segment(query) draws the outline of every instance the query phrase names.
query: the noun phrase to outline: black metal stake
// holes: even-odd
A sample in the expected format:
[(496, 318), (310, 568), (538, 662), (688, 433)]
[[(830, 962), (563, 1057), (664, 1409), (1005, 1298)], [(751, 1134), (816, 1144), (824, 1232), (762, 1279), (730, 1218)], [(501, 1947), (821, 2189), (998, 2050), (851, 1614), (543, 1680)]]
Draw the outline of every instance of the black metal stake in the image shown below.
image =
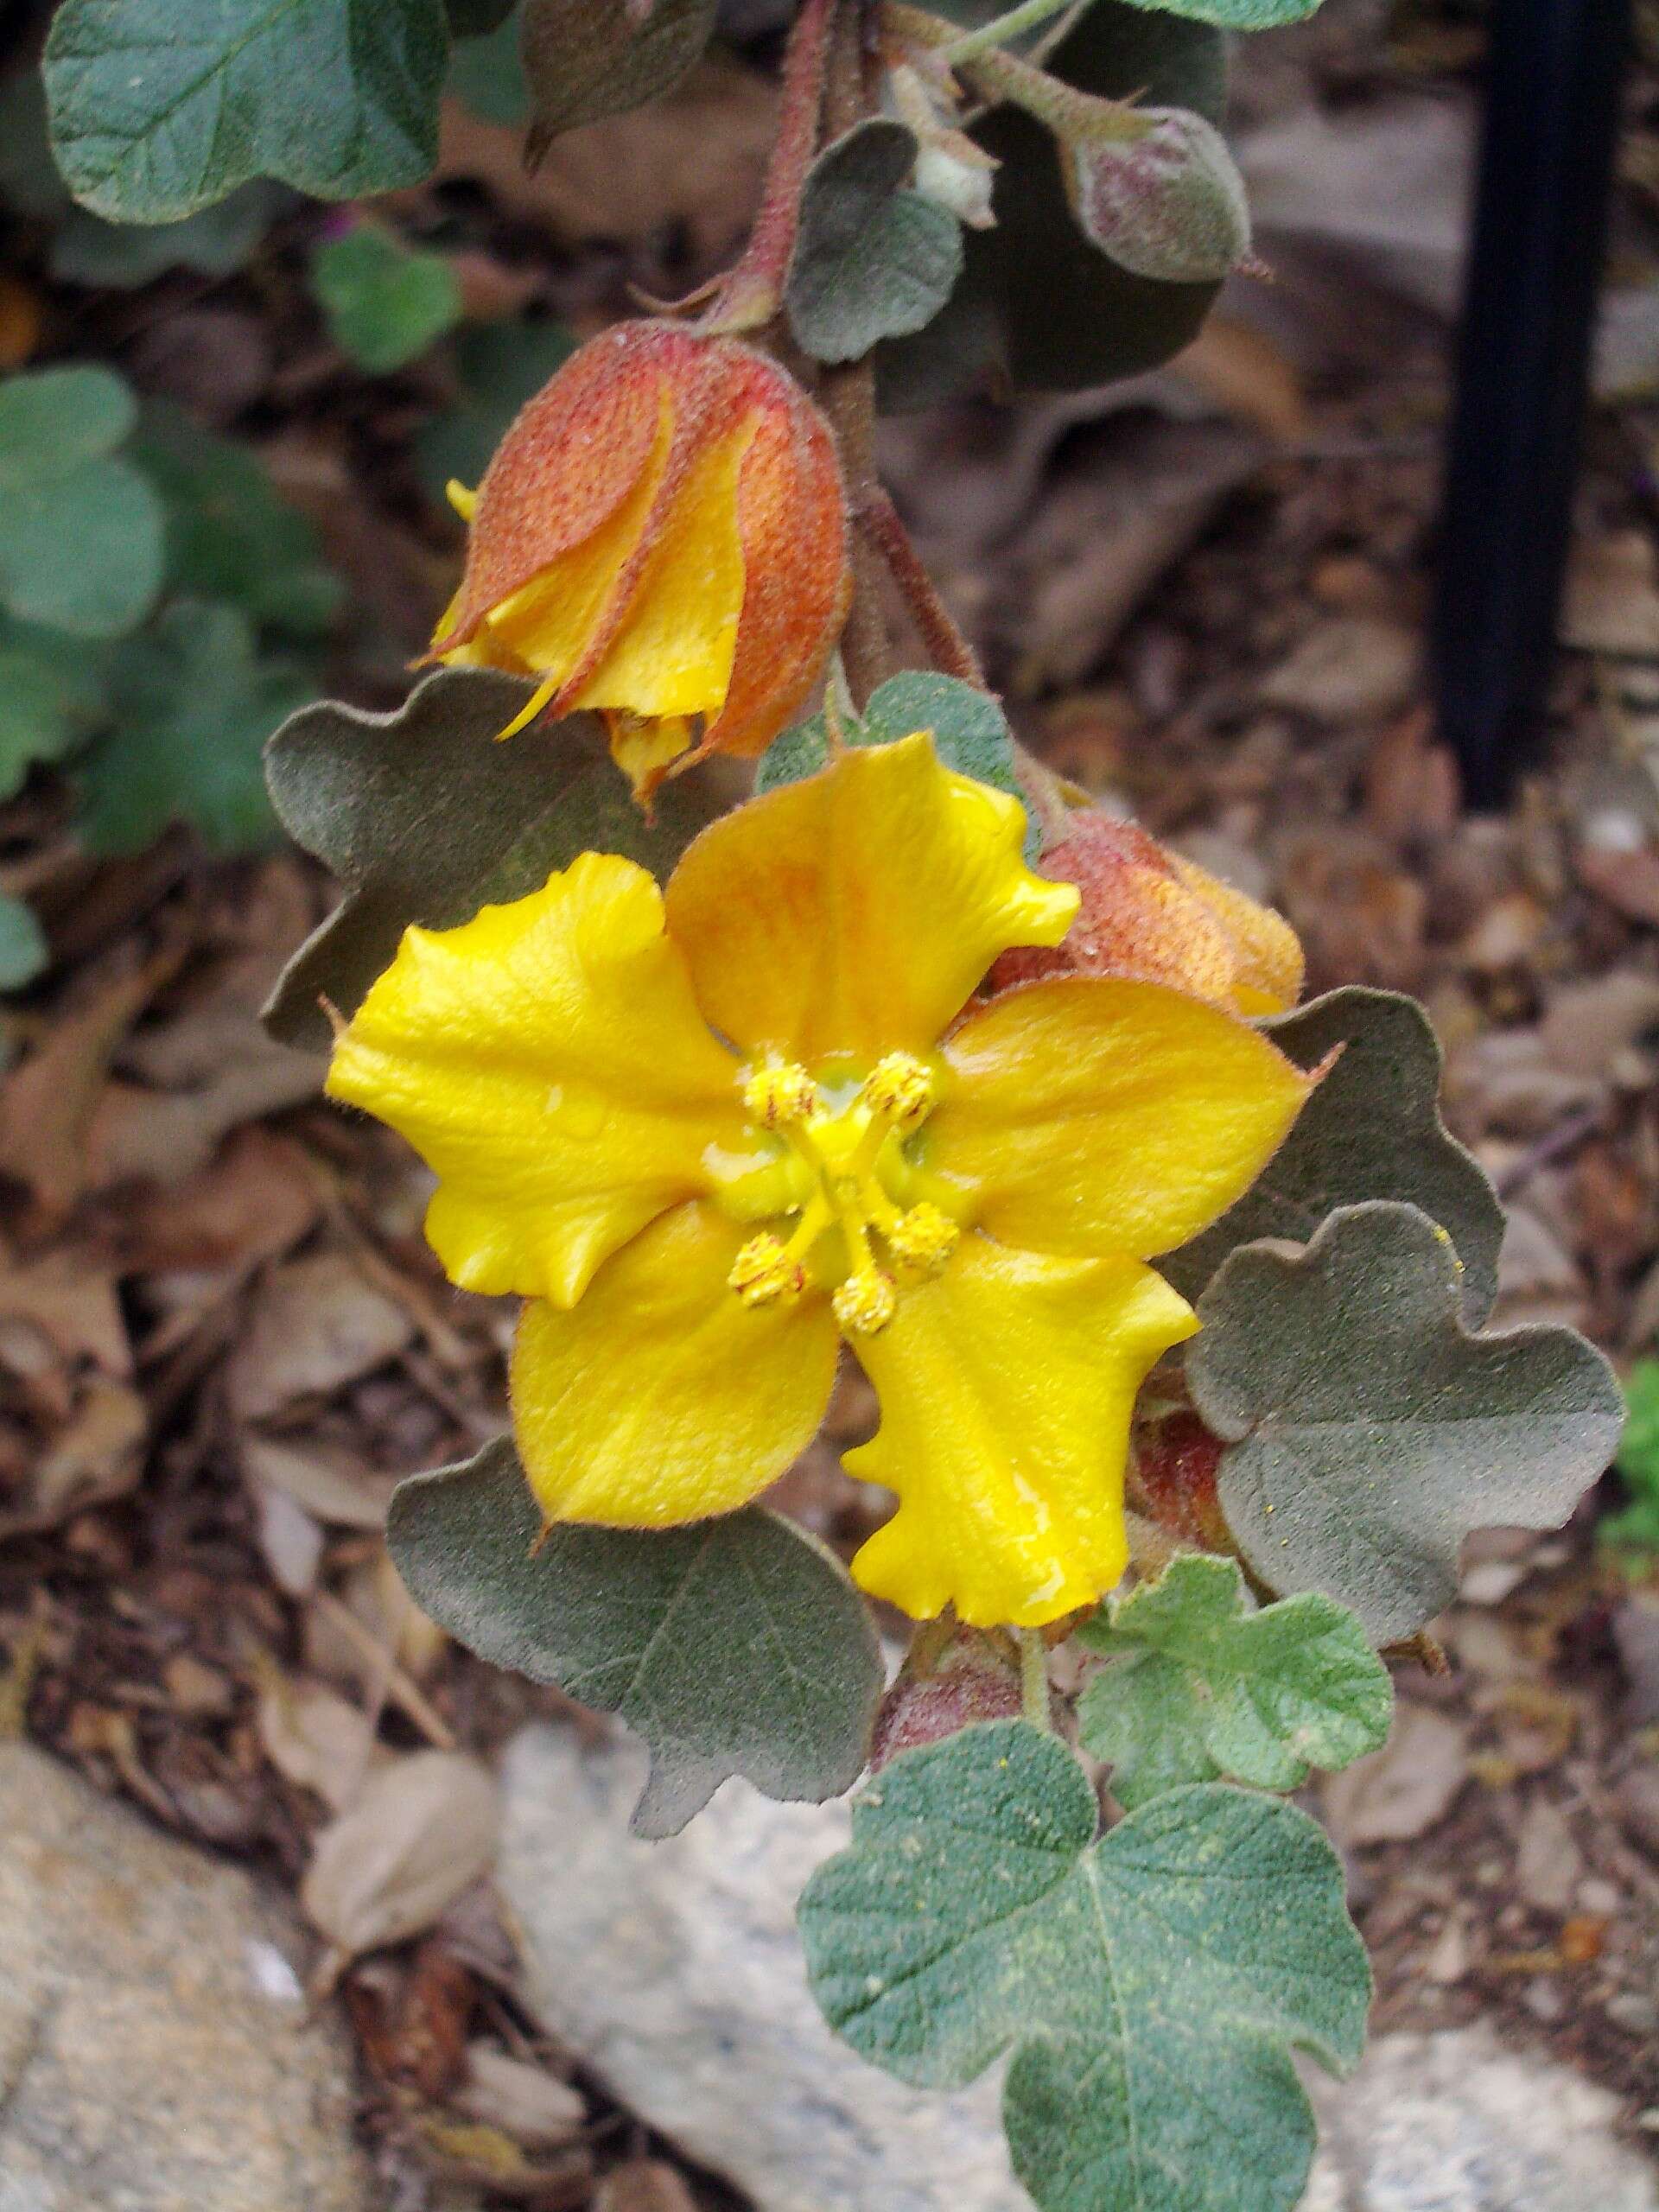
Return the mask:
[(1431, 649), (1440, 730), (1460, 762), (1466, 801), (1478, 808), (1500, 804), (1536, 734), (1554, 650), (1617, 139), (1620, 84), (1630, 41), (1630, 0), (1497, 0), (1492, 22), (1483, 142), (1442, 512), (1440, 569)]

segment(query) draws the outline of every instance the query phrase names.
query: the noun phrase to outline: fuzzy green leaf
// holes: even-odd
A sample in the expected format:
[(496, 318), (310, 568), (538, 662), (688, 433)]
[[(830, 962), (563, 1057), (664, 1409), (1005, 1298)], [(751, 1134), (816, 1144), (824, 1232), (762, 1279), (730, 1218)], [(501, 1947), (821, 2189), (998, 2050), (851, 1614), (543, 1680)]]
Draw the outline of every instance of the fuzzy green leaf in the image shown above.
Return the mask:
[[(876, 354), (880, 404), (896, 410), (923, 406), (991, 379), (1004, 378), (1020, 391), (1075, 390), (1144, 372), (1166, 361), (1194, 337), (1217, 293), (1215, 281), (1171, 283), (1131, 272), (1092, 245), (1077, 227), (1066, 196), (1055, 140), (1033, 118), (1006, 106), (992, 110), (971, 135), (1000, 164), (994, 188), (995, 227), (967, 235), (965, 270), (943, 311), (918, 335), (884, 343)], [(1120, 0), (1096, 0), (1043, 67), (1084, 92), (1115, 99), (1137, 96), (1149, 107), (1187, 110), (1218, 125), (1224, 100), (1227, 49), (1222, 31)], [(944, 10), (971, 22), (1000, 12), (995, 0)]]
[(548, 321), (479, 326), (461, 330), (454, 341), (461, 390), (455, 405), (422, 428), (416, 442), (416, 464), (423, 481), (435, 499), (442, 499), (449, 480), (475, 486), (512, 419), (574, 352), (575, 340), (562, 324)]
[[(958, 773), (989, 785), (1024, 803), (1015, 773), (1012, 734), (996, 698), (959, 679), (930, 672), (909, 671), (888, 679), (869, 696), (862, 718), (842, 728), (843, 741), (849, 745), (887, 745), (923, 729), (931, 733), (940, 762)], [(782, 733), (760, 759), (755, 782), (756, 795), (820, 772), (830, 761), (826, 717), (821, 713)], [(1033, 823), (1027, 830), (1026, 857), (1033, 863), (1040, 850), (1040, 834)]]
[(1623, 1401), (1607, 1362), (1570, 1329), (1537, 1326), (1476, 1337), (1462, 1323), (1459, 1265), (1447, 1233), (1413, 1206), (1378, 1201), (1338, 1211), (1301, 1253), (1262, 1244), (1236, 1249), (1206, 1290), (1185, 1373), (1198, 1413), (1225, 1442), (1217, 1492), (1229, 1526), (1251, 1567), (1274, 1591), (1322, 1590), (1354, 1609), (1378, 1644), (1410, 1636), (1455, 1595), (1459, 1548), (1465, 1534), (1484, 1525), (1555, 1528), (1611, 1459), (1623, 1421)]
[(1169, 1787), (1226, 1777), (1276, 1791), (1300, 1788), (1313, 1766), (1334, 1770), (1380, 1747), (1387, 1738), (1392, 1707), (1391, 1681), (1354, 1614), (1329, 1598), (1310, 1591), (1257, 1610), (1236, 1560), (1192, 1554), (1175, 1558), (1157, 1581), (1142, 1585), (1077, 1630), (1078, 1642), (1116, 1662), (1091, 1681), (1078, 1707), (1082, 1740), (1092, 1755), (1111, 1763), (1113, 1793), (1129, 1808)]
[(312, 262), (311, 283), (333, 340), (358, 366), (372, 374), (390, 373), (416, 359), (461, 319), (462, 302), (460, 282), (450, 263), (440, 254), (410, 250), (389, 232), (366, 222), (316, 248)]
[(785, 296), (791, 332), (801, 349), (820, 362), (840, 363), (861, 358), (880, 340), (905, 336), (923, 328), (943, 308), (964, 266), (962, 227), (951, 213), (908, 186), (918, 148), (913, 132), (898, 121), (877, 118), (857, 124), (817, 156), (806, 181)]
[(272, 1034), (300, 1048), (326, 1050), (332, 1036), (321, 999), (348, 1018), (394, 955), (405, 926), (452, 927), (469, 919), (486, 904), (523, 897), (586, 849), (622, 854), (663, 874), (715, 810), (706, 789), (683, 779), (658, 793), (654, 823), (648, 825), (634, 806), (594, 717), (581, 715), (551, 727), (540, 721), (504, 743), (496, 738), (523, 705), (531, 687), (518, 679), (477, 670), (442, 670), (426, 678), (396, 713), (375, 715), (327, 701), (307, 708), (276, 734), (268, 750), (267, 775), (276, 810), (289, 833), (345, 881), (346, 900), (291, 960), (264, 1013)]
[(308, 520), (278, 496), (260, 461), (246, 448), (204, 431), (180, 410), (153, 402), (148, 405), (133, 455), (162, 495), (167, 505), (166, 549), (168, 582), (175, 589), (200, 599), (230, 601), (262, 625), (303, 639), (323, 634), (337, 615), (344, 594), (343, 582), (324, 563), (320, 536)]
[(791, 1523), (755, 1507), (692, 1526), (646, 1531), (556, 1525), (538, 1545), (542, 1522), (510, 1439), (501, 1438), (469, 1463), (404, 1482), (392, 1498), (387, 1535), (398, 1569), (421, 1607), (479, 1656), (622, 1718), (652, 1748), (652, 1772), (632, 1825), (649, 1838), (677, 1833), (728, 1777), (739, 1773), (774, 1799), (821, 1801), (849, 1789), (864, 1763), (883, 1674), (870, 1614), (834, 1556)]
[(817, 1870), (802, 1898), (800, 1919), (812, 1990), (831, 2025), (866, 2057), (918, 2087), (965, 2085), (1012, 2045), (1002, 2106), (1016, 2174), (1045, 2212), (1288, 2212), (1304, 2186), (1313, 2146), (1313, 2119), (1288, 2054), (1300, 2046), (1336, 2072), (1357, 2061), (1370, 1986), (1364, 1949), (1344, 1911), (1342, 1872), (1315, 1823), (1284, 1802), (1212, 1784), (1171, 1791), (1133, 1814), (1099, 1842), (1095, 1795), (1076, 1761), (1058, 1738), (1015, 1720), (972, 1726), (938, 1745), (901, 1754), (855, 1798), (852, 1846)]
[(264, 850), (276, 842), (276, 829), (260, 772), (265, 740), (310, 690), (309, 677), (290, 660), (260, 658), (251, 624), (234, 607), (182, 599), (172, 603), (144, 634), (124, 644), (111, 665), (115, 721), (83, 763), (81, 834), (94, 852), (118, 853), (138, 850), (176, 821), (189, 824), (217, 852)]
[(557, 136), (593, 121), (633, 109), (670, 91), (702, 55), (714, 29), (717, 0), (657, 0), (647, 12), (625, 0), (524, 0), (522, 35), (524, 70), (533, 98), (533, 115), (525, 156), (533, 167)]
[(1416, 1001), (1396, 993), (1350, 986), (1263, 1025), (1274, 1041), (1300, 1066), (1311, 1070), (1339, 1049), (1341, 1054), (1303, 1110), (1287, 1141), (1249, 1192), (1202, 1236), (1159, 1262), (1160, 1270), (1190, 1300), (1195, 1300), (1231, 1250), (1267, 1236), (1305, 1244), (1336, 1208), (1378, 1198), (1414, 1205), (1448, 1230), (1462, 1268), (1462, 1311), (1470, 1326), (1483, 1323), (1493, 1306), (1504, 1221), (1502, 1205), (1481, 1166), (1447, 1131), (1439, 1111), (1441, 1052), (1428, 1018)]
[(160, 501), (144, 477), (118, 451), (136, 422), (136, 404), (122, 379), (108, 371), (89, 366), (51, 369), (12, 377), (0, 383), (0, 604), (19, 620), (90, 638), (118, 637), (136, 626), (153, 604), (162, 581), (163, 517)]
[(48, 949), (39, 923), (31, 908), (21, 899), (0, 894), (0, 992), (18, 989), (34, 979), (48, 964)]
[(77, 200), (108, 219), (160, 225), (190, 216), (255, 176), (270, 176), (323, 198), (342, 200), (416, 184), (431, 170), (436, 157), (438, 99), (450, 41), (441, 0), (63, 0), (48, 40), (43, 68), (57, 161)]

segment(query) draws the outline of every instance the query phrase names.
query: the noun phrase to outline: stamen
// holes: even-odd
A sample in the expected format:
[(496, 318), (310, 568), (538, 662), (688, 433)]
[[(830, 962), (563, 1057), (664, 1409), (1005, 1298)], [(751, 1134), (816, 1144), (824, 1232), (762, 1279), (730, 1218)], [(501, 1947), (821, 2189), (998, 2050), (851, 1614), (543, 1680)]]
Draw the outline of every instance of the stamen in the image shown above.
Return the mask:
[(760, 1069), (748, 1077), (742, 1090), (743, 1106), (752, 1120), (768, 1128), (793, 1124), (810, 1118), (818, 1106), (817, 1090), (805, 1069), (794, 1063), (779, 1063)]
[(871, 1071), (863, 1086), (861, 1096), (873, 1111), (884, 1116), (896, 1127), (906, 1130), (917, 1127), (936, 1103), (937, 1086), (933, 1071), (924, 1062), (906, 1052), (893, 1052), (884, 1057)]
[(748, 1240), (738, 1251), (727, 1281), (746, 1306), (756, 1307), (774, 1302), (781, 1298), (797, 1299), (805, 1288), (806, 1276), (804, 1267), (773, 1233), (763, 1232)]
[(921, 1201), (881, 1227), (893, 1256), (908, 1267), (930, 1274), (938, 1273), (946, 1264), (959, 1239), (958, 1225), (931, 1201)]
[(836, 1290), (831, 1302), (837, 1321), (849, 1334), (873, 1335), (885, 1329), (892, 1321), (896, 1307), (896, 1290), (892, 1276), (871, 1264), (848, 1276)]

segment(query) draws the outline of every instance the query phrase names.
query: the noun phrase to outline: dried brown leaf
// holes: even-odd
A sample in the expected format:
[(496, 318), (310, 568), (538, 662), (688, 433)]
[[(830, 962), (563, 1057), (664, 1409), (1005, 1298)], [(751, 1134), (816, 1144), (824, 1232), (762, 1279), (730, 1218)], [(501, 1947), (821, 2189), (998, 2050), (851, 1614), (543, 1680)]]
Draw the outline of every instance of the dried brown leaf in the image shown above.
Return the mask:
[(321, 1831), (300, 1895), (304, 1911), (341, 1958), (404, 1941), (433, 1924), (461, 1892), (491, 1870), (497, 1847), (499, 1813), (495, 1783), (479, 1764), (460, 1754), (425, 1751), (373, 1774), (352, 1807)]

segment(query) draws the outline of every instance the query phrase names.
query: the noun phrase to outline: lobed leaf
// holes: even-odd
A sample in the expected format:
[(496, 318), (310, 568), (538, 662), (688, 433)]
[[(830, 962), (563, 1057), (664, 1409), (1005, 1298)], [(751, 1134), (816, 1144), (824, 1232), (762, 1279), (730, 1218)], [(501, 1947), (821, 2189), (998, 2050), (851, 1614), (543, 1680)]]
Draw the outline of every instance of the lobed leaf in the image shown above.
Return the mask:
[(1159, 1262), (1160, 1269), (1185, 1295), (1194, 1300), (1233, 1249), (1268, 1236), (1305, 1244), (1335, 1209), (1369, 1200), (1392, 1200), (1416, 1206), (1448, 1231), (1461, 1266), (1462, 1311), (1471, 1327), (1485, 1320), (1496, 1296), (1498, 1255), (1504, 1232), (1503, 1210), (1483, 1168), (1446, 1128), (1438, 1104), (1442, 1060), (1433, 1027), (1421, 1006), (1402, 994), (1349, 986), (1262, 1025), (1275, 1044), (1301, 1067), (1312, 1070), (1339, 1049), (1340, 1055), (1304, 1109), (1288, 1138), (1250, 1191), (1204, 1235)]
[(19, 620), (91, 638), (117, 637), (134, 628), (152, 606), (163, 580), (163, 517), (161, 504), (145, 478), (118, 452), (137, 421), (136, 402), (122, 378), (105, 369), (79, 365), (16, 375), (0, 384), (0, 605)]
[(502, 1437), (467, 1464), (404, 1481), (393, 1497), (387, 1529), (391, 1554), (417, 1604), (472, 1651), (620, 1717), (651, 1746), (652, 1773), (632, 1822), (636, 1834), (656, 1838), (678, 1832), (728, 1777), (740, 1774), (772, 1798), (819, 1802), (845, 1791), (863, 1765), (883, 1677), (869, 1612), (833, 1555), (791, 1524), (756, 1507), (687, 1527), (636, 1531), (557, 1524), (545, 1532), (511, 1440)]
[(445, 668), (426, 677), (395, 713), (376, 715), (327, 701), (306, 708), (276, 734), (267, 751), (266, 774), (276, 814), (291, 836), (344, 880), (349, 895), (289, 963), (264, 1012), (270, 1033), (299, 1048), (326, 1049), (332, 1035), (320, 1001), (348, 1017), (391, 958), (408, 924), (448, 928), (469, 919), (486, 904), (522, 897), (587, 849), (618, 853), (664, 873), (715, 810), (709, 793), (677, 781), (660, 791), (652, 823), (634, 809), (593, 716), (534, 725), (504, 743), (497, 737), (529, 696), (528, 683), (491, 671)]
[(441, 254), (413, 251), (377, 225), (364, 223), (317, 247), (311, 264), (311, 283), (331, 336), (350, 359), (370, 374), (389, 373), (413, 361), (462, 319), (463, 308), (460, 280), (449, 262)]
[(1223, 1511), (1249, 1565), (1275, 1591), (1322, 1590), (1353, 1608), (1378, 1644), (1410, 1636), (1455, 1595), (1459, 1542), (1475, 1527), (1557, 1527), (1612, 1456), (1624, 1417), (1618, 1386), (1603, 1357), (1569, 1329), (1541, 1326), (1476, 1337), (1461, 1318), (1459, 1268), (1448, 1232), (1412, 1205), (1374, 1201), (1338, 1211), (1300, 1254), (1259, 1243), (1233, 1252), (1198, 1306), (1203, 1328), (1186, 1357), (1187, 1383), (1200, 1417), (1227, 1442), (1217, 1486)]
[(634, 0), (525, 0), (522, 24), (523, 57), (534, 106), (525, 157), (533, 167), (556, 136), (586, 124), (631, 110), (671, 90), (699, 59), (714, 29), (717, 0), (656, 0), (645, 10)]
[(103, 652), (69, 633), (20, 624), (0, 614), (0, 802), (15, 796), (35, 763), (60, 760), (94, 730), (106, 710)]
[(1230, 31), (1254, 31), (1305, 20), (1317, 11), (1321, 0), (1133, 0), (1135, 4)]
[[(842, 728), (843, 742), (853, 745), (883, 745), (925, 729), (931, 735), (938, 757), (945, 766), (1024, 802), (1015, 772), (1013, 740), (1006, 718), (995, 697), (957, 678), (927, 671), (906, 671), (887, 680), (871, 695), (861, 718)], [(830, 753), (825, 716), (821, 713), (782, 733), (760, 760), (755, 783), (756, 795), (816, 773), (828, 765)], [(1033, 823), (1027, 830), (1026, 857), (1033, 864), (1040, 850), (1040, 833)]]
[(1115, 1662), (1090, 1681), (1078, 1707), (1081, 1739), (1091, 1754), (1112, 1764), (1112, 1791), (1127, 1808), (1172, 1787), (1225, 1777), (1274, 1791), (1300, 1789), (1313, 1767), (1338, 1770), (1385, 1743), (1392, 1711), (1391, 1681), (1354, 1613), (1322, 1593), (1305, 1592), (1257, 1610), (1236, 1560), (1193, 1553), (1173, 1559), (1160, 1580), (1142, 1585), (1077, 1630), (1077, 1641)]
[(206, 276), (224, 276), (245, 266), (279, 214), (292, 204), (292, 195), (283, 188), (263, 180), (246, 183), (221, 201), (180, 221), (157, 225), (111, 223), (83, 208), (73, 208), (53, 241), (49, 258), (51, 274), (62, 282), (123, 289), (137, 289), (173, 268), (187, 268)]
[(304, 639), (325, 633), (339, 612), (344, 592), (343, 582), (324, 562), (321, 538), (312, 523), (278, 495), (260, 461), (245, 447), (204, 431), (181, 410), (161, 402), (147, 404), (133, 456), (166, 501), (166, 571), (172, 588), (199, 598), (230, 601), (259, 624)]
[(81, 834), (92, 850), (104, 854), (137, 851), (175, 822), (188, 823), (216, 851), (264, 850), (276, 841), (276, 827), (261, 776), (262, 750), (270, 734), (310, 692), (311, 677), (292, 659), (259, 657), (253, 626), (237, 607), (181, 599), (172, 603), (144, 633), (124, 643), (111, 664), (113, 725), (92, 748), (81, 766)]
[(77, 200), (111, 219), (159, 224), (185, 219), (255, 176), (270, 176), (325, 199), (342, 200), (417, 184), (436, 162), (438, 99), (450, 45), (442, 0), (64, 0), (54, 20), (42, 61), (53, 141), (60, 169)]
[(840, 363), (861, 358), (881, 340), (901, 337), (923, 328), (943, 308), (964, 266), (962, 226), (949, 210), (909, 187), (918, 143), (905, 124), (874, 117), (857, 124), (817, 156), (806, 181), (785, 296), (791, 328), (803, 351), (820, 362)]
[(1286, 1803), (1211, 1783), (1173, 1790), (1133, 1813), (1099, 1842), (1094, 1791), (1064, 1745), (1020, 1720), (974, 1726), (939, 1744), (899, 1755), (855, 1799), (852, 1846), (817, 1870), (801, 1899), (800, 1919), (812, 1990), (831, 2025), (866, 2057), (917, 2086), (961, 2087), (1012, 2046), (1002, 2105), (1015, 2172), (1044, 2212), (1288, 2212), (1306, 2182), (1315, 2131), (1289, 2052), (1296, 2045), (1336, 2072), (1357, 2063), (1371, 1985), (1363, 1948), (1344, 1914), (1340, 1865), (1316, 1824)]

